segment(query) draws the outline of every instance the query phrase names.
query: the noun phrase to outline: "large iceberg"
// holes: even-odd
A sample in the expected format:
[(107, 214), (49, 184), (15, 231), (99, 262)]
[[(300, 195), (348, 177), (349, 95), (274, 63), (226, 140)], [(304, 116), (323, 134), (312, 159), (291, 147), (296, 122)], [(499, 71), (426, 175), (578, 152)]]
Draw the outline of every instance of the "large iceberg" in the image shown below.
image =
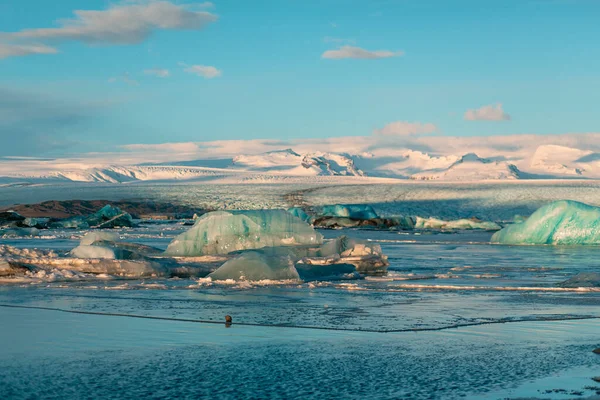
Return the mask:
[(360, 220), (366, 220), (375, 219), (379, 218), (379, 217), (373, 208), (369, 205), (349, 205), (338, 204), (334, 205), (327, 205), (322, 207), (321, 212), (321, 216), (334, 217), (340, 217), (353, 219)]
[(312, 226), (283, 210), (237, 210), (233, 211), (226, 211), (210, 212), (197, 219), (194, 225), (186, 232), (176, 237), (169, 245), (165, 254), (172, 256), (196, 256), (222, 254), (227, 254), (235, 251), (270, 247), (300, 245), (320, 245), (323, 240), (322, 235), (314, 230)]
[(297, 207), (293, 207), (287, 210), (287, 211), (296, 217), (310, 224), (312, 223), (314, 218), (306, 213), (303, 208)]
[(551, 203), (540, 208), (528, 218), (524, 222), (508, 226), (493, 235), (491, 239), (492, 243), (509, 244), (545, 244), (564, 245), (587, 244), (600, 244), (600, 208), (569, 200), (563, 200)]

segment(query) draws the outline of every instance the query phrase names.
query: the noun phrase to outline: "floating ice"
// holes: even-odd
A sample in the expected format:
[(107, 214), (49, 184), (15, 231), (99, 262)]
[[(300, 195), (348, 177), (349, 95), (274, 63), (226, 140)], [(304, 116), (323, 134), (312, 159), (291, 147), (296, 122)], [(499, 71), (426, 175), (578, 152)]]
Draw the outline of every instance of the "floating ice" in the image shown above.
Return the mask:
[(31, 218), (29, 217), (24, 219), (24, 220), (20, 222), (20, 225), (24, 227), (29, 227), (33, 228), (44, 229), (48, 228), (48, 224), (50, 220), (49, 218)]
[(562, 200), (551, 203), (540, 208), (531, 215), (528, 219), (521, 223), (508, 226), (493, 235), (491, 239), (492, 243), (511, 244), (546, 244), (563, 245), (586, 244), (600, 244), (600, 208), (569, 200)]
[(50, 222), (49, 225), (50, 228), (63, 229), (89, 229), (90, 227), (89, 223), (81, 216), (77, 216), (69, 218)]
[(322, 207), (321, 213), (323, 216), (334, 217), (343, 217), (352, 219), (363, 220), (375, 219), (380, 218), (370, 205), (347, 205), (337, 204), (335, 205), (327, 205)]
[(85, 217), (83, 216), (78, 216), (56, 221), (52, 221), (48, 224), (51, 228), (76, 229), (102, 228), (130, 227), (134, 226), (133, 220), (130, 214), (110, 205), (106, 205), (95, 213)]
[(115, 249), (110, 248), (106, 247), (89, 245), (80, 245), (75, 248), (70, 252), (71, 256), (78, 258), (91, 259), (124, 259), (123, 254)]
[(90, 216), (86, 219), (90, 227), (99, 228), (130, 227), (134, 225), (130, 214), (110, 205), (106, 205), (98, 211)]
[(454, 230), (469, 230), (473, 229), (484, 230), (500, 230), (501, 228), (499, 225), (493, 222), (481, 221), (474, 219), (463, 219), (448, 221), (446, 221), (434, 218), (426, 218), (416, 217), (416, 221), (414, 227), (416, 229), (431, 229)]
[(118, 234), (110, 232), (88, 232), (82, 237), (80, 241), (80, 245), (91, 245), (95, 242), (99, 241), (103, 241), (116, 242), (120, 240), (120, 238)]
[(173, 256), (195, 256), (217, 254), (227, 254), (234, 251), (270, 247), (294, 245), (318, 245), (322, 243), (323, 237), (305, 222), (283, 210), (261, 210), (257, 211), (238, 210), (228, 211), (210, 212), (197, 219), (193, 227), (186, 232), (176, 237), (169, 245), (165, 254)]
[(221, 281), (229, 279), (254, 281), (267, 280), (299, 280), (300, 278), (298, 273), (294, 266), (294, 259), (291, 253), (280, 252), (273, 254), (267, 254), (264, 252), (248, 251), (233, 259), (226, 262), (209, 276), (213, 280), (217, 280)]
[(13, 228), (9, 229), (0, 230), (0, 238), (10, 238), (34, 236), (39, 236), (39, 230), (36, 228)]
[(11, 210), (7, 210), (9, 211), (0, 211), (0, 226), (14, 226), (15, 223), (23, 221), (25, 218), (16, 212)]
[(290, 213), (301, 220), (310, 224), (313, 220), (313, 217), (309, 216), (302, 208), (298, 207), (294, 207), (287, 210)]
[(77, 258), (94, 259), (92, 258), (103, 259), (134, 260), (142, 260), (149, 256), (160, 254), (162, 251), (152, 247), (134, 243), (120, 242), (120, 238), (118, 234), (110, 232), (89, 232), (81, 238), (79, 246), (70, 251), (70, 255)]
[(600, 273), (592, 272), (582, 272), (563, 282), (559, 284), (560, 287), (567, 288), (590, 287), (600, 287)]

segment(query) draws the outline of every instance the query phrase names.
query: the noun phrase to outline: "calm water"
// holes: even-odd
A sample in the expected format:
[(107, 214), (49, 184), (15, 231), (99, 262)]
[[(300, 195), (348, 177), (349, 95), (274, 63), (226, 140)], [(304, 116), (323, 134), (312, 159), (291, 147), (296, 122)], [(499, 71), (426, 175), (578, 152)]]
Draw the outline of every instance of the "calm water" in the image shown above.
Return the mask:
[[(324, 231), (327, 238), (344, 234), (379, 242), (390, 259), (389, 275), (358, 280), (265, 285), (254, 283), (218, 284), (186, 279), (35, 281), (0, 287), (0, 372), (0, 398), (105, 398), (140, 397), (163, 398), (304, 398), (312, 396), (323, 398), (502, 398), (509, 397), (572, 398), (578, 390), (588, 397), (595, 394), (591, 377), (600, 375), (600, 357), (591, 352), (600, 342), (600, 294), (597, 289), (562, 289), (557, 285), (577, 273), (599, 270), (600, 247), (513, 247), (488, 244), (490, 233), (421, 234), (363, 231)], [(119, 231), (124, 239), (163, 247), (184, 228), (178, 225), (160, 225)], [(81, 232), (56, 232), (46, 238), (5, 240), (3, 244), (25, 247), (68, 249), (75, 246)], [(233, 315), (234, 323), (229, 329), (220, 323), (226, 314)], [(201, 320), (219, 324), (193, 322)]]

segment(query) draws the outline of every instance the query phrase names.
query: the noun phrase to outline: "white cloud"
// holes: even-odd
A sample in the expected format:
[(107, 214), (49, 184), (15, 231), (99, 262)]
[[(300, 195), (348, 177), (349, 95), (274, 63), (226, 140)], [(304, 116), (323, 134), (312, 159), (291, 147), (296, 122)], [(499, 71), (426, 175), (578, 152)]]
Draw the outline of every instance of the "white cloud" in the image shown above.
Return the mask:
[(185, 72), (191, 73), (209, 79), (220, 77), (223, 72), (213, 66), (197, 65), (193, 65), (185, 67)]
[(436, 133), (438, 129), (436, 125), (432, 123), (410, 122), (404, 121), (398, 121), (387, 124), (383, 128), (374, 130), (373, 134), (377, 135), (394, 136), (412, 136), (422, 134)]
[(336, 50), (330, 50), (326, 51), (322, 54), (321, 58), (328, 59), (344, 59), (348, 58), (361, 59), (376, 59), (403, 56), (405, 52), (399, 51), (394, 52), (387, 50), (381, 50), (371, 51), (363, 49), (359, 47), (345, 45)]
[(194, 10), (194, 5), (177, 5), (167, 1), (152, 1), (148, 2), (116, 5), (104, 10), (74, 10), (75, 17), (71, 19), (59, 20), (59, 27), (55, 28), (26, 29), (18, 32), (4, 34), (4, 36), (14, 40), (62, 41), (77, 41), (94, 44), (133, 44), (140, 43), (157, 30), (198, 30), (203, 28), (208, 24), (217, 20), (217, 16), (208, 12)]
[(491, 121), (503, 121), (510, 120), (511, 116), (504, 112), (503, 108), (501, 103), (493, 105), (489, 105), (483, 106), (477, 109), (470, 109), (465, 112), (464, 117), (465, 120), (474, 121), (482, 120)]
[(170, 76), (170, 71), (166, 69), (146, 69), (148, 70), (144, 70), (144, 74), (149, 75), (151, 75), (162, 78), (165, 78)]
[(55, 48), (40, 44), (12, 44), (0, 43), (0, 59), (11, 57), (23, 56), (37, 54), (54, 54), (58, 52)]

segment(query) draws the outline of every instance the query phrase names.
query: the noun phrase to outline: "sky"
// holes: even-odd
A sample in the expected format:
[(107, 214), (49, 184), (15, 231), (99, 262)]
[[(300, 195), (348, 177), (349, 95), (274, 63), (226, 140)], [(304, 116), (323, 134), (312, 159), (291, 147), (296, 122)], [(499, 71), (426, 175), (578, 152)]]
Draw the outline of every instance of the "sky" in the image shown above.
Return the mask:
[(201, 1), (7, 0), (0, 3), (0, 156), (54, 157), (89, 152), (117, 152), (131, 145), (252, 139), (295, 140), (366, 136), (398, 141), (420, 135), (479, 136), (526, 134), (559, 134), (599, 132), (600, 76), (600, 0), (372, 0), (261, 0), (254, 2), (242, 0)]

